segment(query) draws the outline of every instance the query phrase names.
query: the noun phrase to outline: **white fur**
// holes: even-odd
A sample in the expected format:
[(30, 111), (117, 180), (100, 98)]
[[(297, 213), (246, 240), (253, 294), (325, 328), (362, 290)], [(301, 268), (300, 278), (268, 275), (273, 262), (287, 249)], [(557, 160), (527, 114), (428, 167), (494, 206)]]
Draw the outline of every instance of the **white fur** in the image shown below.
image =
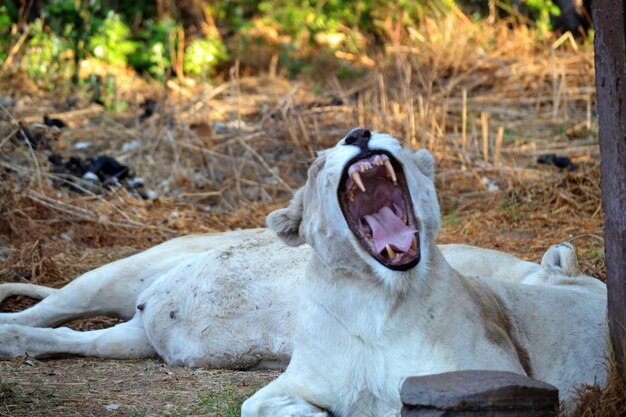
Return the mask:
[[(468, 285), (480, 294), (500, 299), (507, 314), (516, 319), (515, 332), (531, 357), (536, 377), (566, 388), (601, 377), (601, 357), (605, 348), (602, 334), (607, 288), (600, 282), (579, 272), (574, 249), (560, 244), (548, 250), (541, 265), (526, 262), (507, 254), (463, 245), (442, 245), (441, 250), (453, 267), (465, 273), (532, 285), (515, 285), (461, 277), (441, 258), (439, 249), (432, 243), (439, 228), (439, 210), (433, 185), (434, 161), (428, 151), (408, 152), (388, 135), (374, 134), (369, 146), (394, 153), (406, 169), (421, 230), (422, 261), (414, 270), (402, 273), (389, 271), (363, 251), (350, 233), (333, 197), (343, 164), (357, 153), (349, 146), (340, 145), (323, 153), (310, 170), (317, 177), (297, 193), (289, 207), (272, 213), (267, 221), (282, 239), (295, 246), (306, 241), (313, 246), (286, 247), (265, 229), (182, 237), (86, 273), (58, 291), (34, 285), (0, 284), (0, 298), (21, 294), (44, 299), (35, 306), (18, 313), (0, 313), (0, 359), (27, 354), (39, 358), (63, 353), (111, 358), (140, 358), (158, 355), (173, 364), (235, 368), (285, 367), (295, 344), (300, 345), (288, 372), (245, 404), (244, 413), (263, 415), (325, 415), (324, 408), (332, 408), (337, 415), (359, 415), (355, 403), (367, 415), (392, 415), (398, 411), (398, 386), (404, 376), (475, 367), (523, 371), (513, 348), (496, 349), (484, 339), (480, 315), (466, 289)], [(64, 328), (48, 328), (71, 320), (97, 315), (119, 316), (130, 321), (103, 330), (79, 332)], [(297, 313), (303, 330), (295, 332)], [(330, 352), (317, 350), (322, 342)], [(311, 259), (305, 284), (306, 263)], [(570, 345), (571, 355), (562, 353)]]

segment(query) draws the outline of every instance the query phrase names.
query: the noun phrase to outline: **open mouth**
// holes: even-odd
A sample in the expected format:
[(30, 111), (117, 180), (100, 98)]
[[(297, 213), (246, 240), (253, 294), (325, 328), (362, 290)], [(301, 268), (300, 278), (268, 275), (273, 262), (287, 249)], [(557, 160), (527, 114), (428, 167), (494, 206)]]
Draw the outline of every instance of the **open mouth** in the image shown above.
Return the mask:
[(407, 270), (415, 266), (420, 261), (419, 231), (402, 166), (393, 156), (385, 152), (377, 152), (358, 157), (348, 163), (344, 170), (338, 191), (339, 202), (344, 216), (351, 230), (364, 249), (381, 264), (390, 269), (397, 270)]

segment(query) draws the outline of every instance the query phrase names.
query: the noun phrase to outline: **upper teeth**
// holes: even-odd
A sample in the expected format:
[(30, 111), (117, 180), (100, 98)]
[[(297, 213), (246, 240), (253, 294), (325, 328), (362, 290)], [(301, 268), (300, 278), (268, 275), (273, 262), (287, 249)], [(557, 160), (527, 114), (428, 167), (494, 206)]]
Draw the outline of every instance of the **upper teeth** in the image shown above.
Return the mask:
[(367, 160), (361, 160), (350, 167), (349, 172), (351, 178), (362, 192), (366, 191), (365, 187), (360, 174), (361, 172), (365, 172), (377, 166), (385, 165), (387, 175), (396, 186), (397, 184), (397, 176), (389, 159), (386, 155), (380, 154), (382, 155), (375, 155)]
[(357, 185), (361, 190), (363, 192), (367, 191), (366, 190), (359, 173), (360, 172), (356, 171), (352, 173), (352, 178)]
[(389, 160), (385, 158), (384, 163), (385, 167), (387, 171), (387, 173), (391, 178), (395, 186), (397, 183), (397, 178), (394, 170)]

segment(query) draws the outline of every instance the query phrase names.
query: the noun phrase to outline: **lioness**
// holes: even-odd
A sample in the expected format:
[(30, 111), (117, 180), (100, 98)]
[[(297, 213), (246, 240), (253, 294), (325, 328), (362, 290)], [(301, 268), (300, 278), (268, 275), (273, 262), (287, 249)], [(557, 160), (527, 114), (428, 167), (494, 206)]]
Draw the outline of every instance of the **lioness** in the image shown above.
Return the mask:
[(604, 382), (606, 345), (605, 294), (572, 290), (554, 285), (525, 285), (462, 275), (450, 266), (434, 242), (440, 226), (440, 214), (432, 176), (434, 159), (425, 153), (414, 155), (401, 147), (399, 142), (390, 136), (357, 128), (333, 148), (321, 153), (309, 170), (307, 183), (294, 196), (288, 207), (268, 215), (268, 227), (292, 247), (308, 243), (314, 249), (301, 288), (292, 358), (285, 372), (246, 401), (242, 407), (242, 416), (336, 416), (399, 416), (401, 406), (399, 392), (401, 383), (407, 376), (473, 369), (502, 370), (528, 375), (555, 385), (566, 402), (570, 401), (576, 385)]
[[(33, 307), (17, 313), (0, 313), (0, 358), (10, 358), (26, 354), (35, 357), (70, 354), (111, 358), (140, 358), (158, 355), (171, 364), (233, 368), (286, 367), (292, 352), (295, 318), (299, 309), (299, 289), (304, 279), (306, 264), (314, 252), (310, 246), (288, 247), (264, 228), (177, 238), (133, 256), (106, 265), (86, 273), (59, 290), (28, 284), (0, 284), (0, 301), (13, 294), (45, 299)], [(463, 245), (442, 245), (441, 250), (453, 267), (469, 275), (482, 275), (505, 280), (569, 288), (582, 293), (595, 291), (605, 298), (607, 289), (599, 280), (580, 274), (573, 248), (564, 243), (549, 248), (540, 266), (500, 252)], [(64, 328), (45, 328), (72, 320), (97, 315), (119, 316), (130, 321), (103, 330), (79, 332)], [(434, 173), (433, 157), (424, 150), (418, 152), (402, 151), (406, 171), (420, 171), (432, 181)], [(376, 169), (394, 167), (383, 159), (376, 158)], [(406, 182), (407, 187), (418, 186), (416, 193), (420, 193), (421, 182)], [(392, 139), (385, 135), (373, 134), (383, 143)], [(402, 246), (392, 243), (389, 248), (395, 253)], [(331, 150), (321, 156), (322, 160), (337, 150)], [(330, 223), (329, 234), (336, 227)], [(396, 175), (399, 162), (394, 162)]]

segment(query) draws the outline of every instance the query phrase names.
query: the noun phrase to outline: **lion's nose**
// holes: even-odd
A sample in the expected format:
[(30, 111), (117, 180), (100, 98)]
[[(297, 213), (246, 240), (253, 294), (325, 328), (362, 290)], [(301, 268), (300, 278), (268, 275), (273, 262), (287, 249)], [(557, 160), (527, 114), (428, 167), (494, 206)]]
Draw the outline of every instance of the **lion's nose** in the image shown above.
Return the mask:
[(368, 142), (371, 137), (371, 133), (369, 130), (361, 128), (355, 128), (349, 132), (345, 140), (345, 145), (354, 145), (359, 147), (363, 149), (367, 147)]

